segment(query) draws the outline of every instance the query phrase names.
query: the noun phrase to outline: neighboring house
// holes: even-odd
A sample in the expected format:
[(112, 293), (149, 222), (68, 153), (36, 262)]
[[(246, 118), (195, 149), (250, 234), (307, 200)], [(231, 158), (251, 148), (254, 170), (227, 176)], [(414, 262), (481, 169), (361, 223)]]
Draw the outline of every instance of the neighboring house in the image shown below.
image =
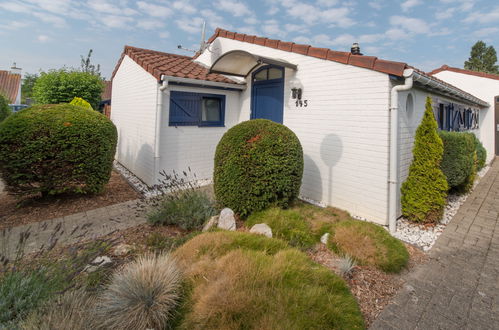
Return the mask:
[(305, 164), (301, 192), (302, 198), (325, 205), (331, 205), (347, 210), (353, 215), (393, 228), (395, 218), (400, 216), (400, 186), (407, 176), (412, 157), (412, 150), (415, 131), (423, 115), (426, 96), (432, 96), (436, 112), (440, 103), (451, 102), (468, 111), (472, 119), (465, 125), (471, 130), (479, 131), (478, 123), (480, 112), (489, 106), (486, 102), (451, 85), (400, 62), (387, 61), (362, 55), (357, 47), (353, 47), (351, 52), (341, 52), (231, 32), (217, 29), (204, 50), (193, 57), (182, 56), (126, 46), (113, 74), (113, 109), (111, 118), (118, 128), (119, 138), (116, 159), (148, 184), (157, 182), (159, 171), (182, 171), (189, 167), (201, 179), (211, 179), (215, 148), (222, 135), (231, 127), (243, 121), (258, 118), (265, 118), (284, 124), (296, 133), (303, 146)]
[(104, 81), (104, 87), (103, 91), (101, 95), (101, 101), (99, 105), (99, 109), (102, 109), (102, 112), (109, 118), (110, 118), (111, 110), (111, 105), (112, 85), (112, 81)]
[[(480, 72), (451, 67), (445, 65), (428, 73), (434, 76), (467, 91), (491, 104), (491, 108), (481, 112), (480, 121), (480, 138), (484, 145), (487, 151), (487, 161), (492, 160), (495, 155), (499, 155), (499, 75)], [(447, 105), (444, 109), (447, 113), (450, 111)], [(448, 119), (446, 115), (446, 122), (453, 122)]]
[(9, 104), (14, 105), (21, 105), (21, 68), (17, 68), (15, 62), (10, 71), (4, 70), (0, 70), (0, 93), (6, 97), (9, 101)]

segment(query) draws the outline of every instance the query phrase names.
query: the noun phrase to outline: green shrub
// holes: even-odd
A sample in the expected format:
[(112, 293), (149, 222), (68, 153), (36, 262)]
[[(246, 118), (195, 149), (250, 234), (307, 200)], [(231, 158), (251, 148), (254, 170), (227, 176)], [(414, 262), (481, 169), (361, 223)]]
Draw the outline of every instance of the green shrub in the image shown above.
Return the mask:
[(479, 171), (485, 166), (487, 157), (487, 152), (485, 148), (483, 146), (480, 140), (473, 134), (474, 141), (477, 158), (477, 171)]
[(16, 113), (0, 124), (0, 172), (9, 188), (15, 192), (28, 194), (40, 192), (44, 195), (56, 194), (66, 192), (89, 193), (97, 193), (102, 191), (104, 186), (110, 178), (117, 140), (117, 132), (113, 123), (102, 114), (79, 107), (67, 104), (35, 106)]
[(10, 106), (9, 108), (9, 103), (7, 99), (2, 95), (0, 93), (0, 122), (1, 122), (7, 118), (12, 112)]
[(280, 207), (286, 207), (297, 197), (300, 188), (303, 170), (303, 152), (300, 142), (294, 133), (283, 125), (265, 119), (257, 119), (241, 123), (233, 127), (226, 132), (216, 148), (214, 172), (214, 187), (217, 200), (223, 205), (232, 209), (237, 213), (244, 217), (255, 211), (262, 210), (274, 204)]
[(175, 310), (180, 299), (182, 275), (174, 259), (168, 254), (142, 256), (113, 275), (111, 282), (99, 299), (97, 310), (101, 327), (108, 329), (164, 329), (175, 315)]
[(292, 246), (299, 248), (311, 248), (317, 241), (311, 232), (311, 226), (297, 211), (289, 209), (285, 210), (275, 207), (262, 211), (256, 212), (249, 216), (245, 223), (249, 227), (259, 223), (266, 223), (272, 230), (273, 236), (288, 242)]
[(100, 77), (91, 73), (74, 70), (69, 70), (64, 68), (57, 70), (52, 70), (48, 72), (44, 72), (37, 78), (33, 88), (33, 95), (37, 103), (42, 104), (48, 104), (69, 103), (75, 97), (80, 97), (88, 101), (91, 105), (93, 109), (97, 109), (101, 100), (101, 95), (104, 85)]
[(440, 131), (439, 135), (442, 140), (444, 148), (441, 165), (440, 165), (443, 172), (446, 177), (448, 185), (450, 189), (455, 188), (463, 184), (472, 173), (474, 168), (474, 159), (475, 147), (474, 134), (470, 133)]
[(437, 132), (437, 124), (433, 115), (431, 98), (427, 96), (425, 112), (421, 124), (417, 127), (413, 150), (413, 159), (406, 181), (402, 184), (401, 193), (402, 215), (408, 219), (415, 222), (430, 223), (435, 223), (441, 218), (446, 201), (448, 187), (445, 175), (440, 168), (443, 152), (443, 144)]
[(88, 102), (83, 99), (79, 97), (74, 97), (72, 101), (69, 104), (86, 108), (92, 110), (93, 110), (92, 106)]
[(150, 223), (164, 225), (177, 225), (183, 229), (189, 230), (201, 228), (206, 220), (217, 213), (214, 204), (205, 191), (188, 189), (171, 194), (164, 195), (162, 199), (154, 210), (148, 214), (148, 219)]
[(352, 219), (338, 222), (330, 225), (330, 233), (329, 246), (337, 253), (350, 256), (355, 260), (361, 264), (373, 265), (386, 272), (400, 272), (406, 265), (408, 261), (409, 255), (407, 250), (403, 243), (389, 234), (383, 227), (372, 223)]
[[(285, 248), (285, 243), (277, 239), (240, 232), (214, 232), (199, 235), (176, 251), (176, 255), (184, 266), (186, 279), (190, 288), (185, 299), (184, 314), (179, 325), (179, 329), (364, 329), (364, 322), (355, 299), (342, 279), (329, 270), (311, 261), (307, 255), (295, 249)], [(277, 244), (282, 245), (277, 249), (268, 247)], [(261, 244), (253, 244), (257, 241), (265, 243), (266, 247)], [(237, 241), (249, 244), (234, 244)]]

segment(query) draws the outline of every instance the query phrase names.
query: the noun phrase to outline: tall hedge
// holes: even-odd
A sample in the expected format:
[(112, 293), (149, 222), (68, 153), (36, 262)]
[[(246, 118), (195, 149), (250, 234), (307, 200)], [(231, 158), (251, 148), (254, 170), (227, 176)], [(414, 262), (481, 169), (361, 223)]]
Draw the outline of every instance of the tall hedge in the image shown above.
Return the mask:
[(444, 148), (443, 156), (441, 164), (441, 168), (447, 179), (447, 182), (450, 189), (458, 187), (464, 183), (473, 172), (475, 168), (474, 165), (475, 145), (474, 134), (463, 132), (454, 132), (440, 131), (439, 135), (442, 140)]
[(74, 97), (80, 97), (90, 103), (93, 109), (97, 109), (101, 100), (101, 95), (104, 85), (100, 77), (91, 73), (64, 69), (54, 70), (46, 72), (42, 72), (40, 76), (36, 81), (33, 88), (33, 95), (38, 104), (47, 104), (68, 103), (72, 101)]
[(69, 192), (86, 193), (96, 193), (101, 191), (110, 178), (117, 139), (117, 131), (113, 123), (102, 114), (80, 107), (67, 104), (34, 106), (13, 114), (0, 124), (0, 172), (8, 187), (14, 192), (27, 194), (40, 193), (47, 195)]
[(415, 222), (426, 223), (436, 222), (441, 218), (446, 201), (448, 187), (445, 175), (440, 168), (443, 154), (443, 144), (437, 132), (437, 125), (432, 111), (431, 98), (427, 96), (425, 112), (422, 121), (417, 129), (413, 149), (413, 161), (410, 167), (407, 179), (402, 185), (401, 191), (402, 195), (401, 197), (402, 211), (404, 217)]
[(483, 146), (480, 140), (473, 134), (474, 141), (475, 145), (475, 149), (477, 158), (477, 162), (476, 166), (478, 171), (482, 169), (485, 165), (486, 164), (487, 152), (485, 148)]
[(255, 211), (263, 210), (271, 205), (286, 207), (298, 196), (303, 172), (303, 153), (301, 145), (295, 134), (285, 126), (265, 119), (257, 119), (241, 123), (228, 130), (223, 136), (216, 149), (214, 171), (214, 187), (217, 201), (244, 217)]

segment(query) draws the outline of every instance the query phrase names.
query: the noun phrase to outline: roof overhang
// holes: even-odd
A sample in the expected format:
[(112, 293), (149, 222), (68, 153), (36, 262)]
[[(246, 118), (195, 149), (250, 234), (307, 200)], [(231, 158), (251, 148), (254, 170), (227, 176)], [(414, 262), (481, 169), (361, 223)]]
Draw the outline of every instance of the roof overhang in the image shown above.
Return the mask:
[(255, 68), (262, 64), (266, 64), (286, 67), (295, 70), (297, 69), (297, 65), (291, 63), (283, 60), (260, 56), (241, 50), (233, 50), (221, 55), (213, 64), (210, 68), (209, 72), (214, 73), (237, 76), (241, 77), (245, 77)]

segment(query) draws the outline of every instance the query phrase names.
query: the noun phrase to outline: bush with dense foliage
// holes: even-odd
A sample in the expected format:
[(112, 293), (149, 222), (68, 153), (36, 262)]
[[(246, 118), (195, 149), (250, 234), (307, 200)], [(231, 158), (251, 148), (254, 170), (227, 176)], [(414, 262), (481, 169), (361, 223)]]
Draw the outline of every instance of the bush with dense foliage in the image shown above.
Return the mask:
[(92, 110), (93, 110), (92, 106), (88, 102), (83, 99), (79, 97), (74, 97), (72, 101), (69, 104), (86, 108)]
[(442, 160), (440, 165), (443, 172), (446, 177), (448, 185), (450, 189), (458, 187), (464, 183), (469, 176), (473, 174), (474, 166), (475, 143), (474, 138), (474, 134), (470, 133), (440, 131), (439, 135), (442, 140), (444, 148)]
[(9, 108), (9, 103), (7, 99), (2, 95), (0, 93), (0, 122), (1, 122), (7, 118), (11, 113), (12, 112), (10, 106)]
[(288, 242), (292, 246), (299, 248), (308, 248), (313, 246), (317, 241), (311, 231), (310, 223), (305, 220), (300, 213), (291, 209), (285, 210), (275, 207), (262, 211), (256, 212), (249, 216), (245, 224), (249, 227), (259, 223), (266, 223), (272, 230), (273, 236)]
[(101, 95), (104, 85), (100, 77), (91, 73), (74, 70), (63, 69), (53, 70), (46, 72), (42, 72), (36, 81), (33, 88), (33, 96), (38, 104), (46, 104), (69, 103), (75, 97), (80, 97), (86, 100), (91, 104), (92, 108), (97, 109), (101, 100)]
[(97, 312), (100, 317), (100, 327), (108, 329), (135, 329), (139, 330), (152, 329), (164, 329), (175, 316), (175, 309), (180, 299), (182, 275), (174, 259), (168, 253), (158, 255), (148, 255), (140, 257), (135, 261), (127, 265), (121, 270), (114, 274), (109, 285), (99, 299)]
[(486, 163), (487, 156), (487, 152), (485, 148), (483, 146), (480, 140), (474, 135), (473, 136), (475, 144), (475, 149), (477, 157), (477, 171), (481, 170), (485, 165)]
[(298, 196), (303, 172), (303, 151), (299, 140), (291, 130), (283, 125), (264, 119), (257, 119), (241, 123), (228, 130), (221, 139), (216, 149), (214, 171), (214, 187), (217, 201), (244, 217), (256, 211), (262, 210), (272, 205), (286, 208)]
[(184, 268), (188, 290), (182, 307), (183, 315), (178, 326), (183, 329), (364, 329), (364, 323), (356, 301), (343, 280), (328, 269), (315, 263), (305, 254), (295, 249), (286, 248), (286, 243), (277, 239), (240, 232), (206, 232), (197, 236), (176, 250), (175, 255)]
[(446, 201), (448, 187), (446, 178), (440, 167), (443, 154), (443, 144), (437, 130), (438, 127), (433, 114), (431, 97), (427, 97), (425, 113), (416, 133), (413, 150), (413, 160), (410, 166), (408, 176), (401, 189), (401, 196), (402, 212), (403, 216), (412, 221), (423, 223), (435, 223), (441, 218)]
[(182, 228), (187, 230), (200, 229), (209, 218), (217, 213), (214, 203), (204, 190), (195, 190), (185, 189), (187, 190), (177, 192), (173, 194), (167, 194), (159, 201), (157, 206), (148, 214), (149, 223), (161, 225), (177, 225)]
[(66, 192), (89, 193), (99, 193), (110, 178), (117, 140), (117, 130), (113, 123), (102, 114), (79, 107), (67, 104), (35, 106), (16, 113), (0, 124), (0, 171), (7, 186), (14, 192), (31, 194), (40, 192), (44, 195), (56, 194)]
[(351, 219), (333, 224), (330, 228), (330, 233), (329, 246), (337, 253), (350, 256), (355, 260), (361, 264), (373, 265), (386, 272), (400, 272), (407, 264), (409, 257), (407, 250), (403, 243), (389, 234), (383, 227), (372, 223)]

